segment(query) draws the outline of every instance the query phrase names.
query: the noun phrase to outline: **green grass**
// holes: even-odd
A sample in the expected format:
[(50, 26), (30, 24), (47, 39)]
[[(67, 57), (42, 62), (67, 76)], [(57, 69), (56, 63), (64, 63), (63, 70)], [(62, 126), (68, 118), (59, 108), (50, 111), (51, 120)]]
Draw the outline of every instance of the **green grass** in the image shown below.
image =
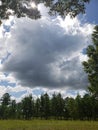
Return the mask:
[(33, 120), (29, 121), (17, 120), (0, 120), (0, 130), (98, 130), (98, 122), (90, 121), (66, 121), (62, 120), (64, 121), (47, 120)]

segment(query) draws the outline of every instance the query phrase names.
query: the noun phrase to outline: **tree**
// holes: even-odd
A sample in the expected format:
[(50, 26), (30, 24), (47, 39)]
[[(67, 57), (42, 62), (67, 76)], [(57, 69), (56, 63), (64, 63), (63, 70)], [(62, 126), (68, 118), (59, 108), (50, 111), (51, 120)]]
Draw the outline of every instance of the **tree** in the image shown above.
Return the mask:
[(64, 119), (67, 119), (68, 121), (69, 116), (69, 112), (70, 114), (68, 106), (69, 101), (69, 97), (66, 97), (64, 100), (64, 114), (63, 112)]
[[(55, 119), (70, 119), (74, 120), (78, 119), (83, 120), (97, 120), (98, 118), (98, 101), (96, 100), (95, 100), (94, 96), (92, 96), (88, 94), (86, 94), (82, 97), (79, 95), (77, 95), (77, 97), (75, 99), (70, 97), (66, 97), (65, 100), (60, 93), (56, 95), (57, 94), (53, 94), (52, 98), (50, 99), (49, 95), (47, 93), (43, 95), (41, 95), (41, 97), (34, 100), (33, 99), (31, 95), (26, 97), (21, 100), (22, 101), (18, 103), (17, 104), (15, 100), (11, 100), (9, 105), (8, 103), (3, 105), (1, 101), (0, 108), (0, 119), (32, 119), (32, 117), (35, 118), (39, 118), (40, 116), (45, 119), (49, 119), (51, 117), (52, 120), (55, 116)], [(6, 95), (5, 93), (4, 95)]]
[(41, 95), (40, 107), (41, 117), (41, 118), (44, 117), (46, 119), (48, 119), (50, 115), (50, 101), (49, 97), (47, 93), (43, 94), (45, 95)]
[(1, 101), (1, 118), (3, 119), (7, 119), (9, 115), (9, 109), (10, 101), (11, 101), (9, 93), (6, 93), (2, 96)]
[(92, 35), (93, 45), (89, 45), (87, 48), (87, 52), (88, 60), (83, 62), (84, 69), (85, 71), (88, 75), (88, 79), (90, 84), (88, 88), (91, 94), (95, 96), (95, 98), (98, 98), (98, 24), (96, 27), (95, 25), (94, 31)]
[(10, 97), (9, 93), (5, 93), (2, 97), (1, 99), (2, 103), (2, 105), (6, 106), (10, 104)]
[(40, 100), (40, 111), (41, 115), (40, 113), (41, 119), (44, 117), (44, 97), (45, 96), (41, 95)]
[(75, 119), (73, 120), (77, 119), (77, 112), (78, 114), (76, 102), (74, 98), (68, 98), (68, 101), (67, 108), (69, 112), (69, 118), (71, 119)]
[(82, 99), (82, 107), (83, 113), (82, 114), (84, 119), (89, 120), (91, 120), (92, 117), (93, 105), (91, 96), (89, 94), (85, 94)]
[(50, 7), (50, 13), (52, 14), (56, 14), (57, 13), (63, 17), (64, 17), (68, 14), (70, 14), (72, 18), (73, 17), (74, 17), (81, 13), (84, 14), (85, 12), (85, 4), (90, 2), (90, 0), (58, 0), (57, 2), (53, 3), (51, 4), (53, 5), (49, 5)]
[(14, 100), (12, 100), (9, 107), (9, 118), (14, 119), (16, 118), (16, 101)]
[(38, 117), (36, 118), (40, 117), (40, 104), (41, 102), (39, 98), (37, 98), (35, 102), (35, 117)]
[(16, 119), (23, 119), (23, 114), (22, 111), (23, 113), (22, 108), (22, 102), (20, 102), (16, 104)]
[(73, 17), (74, 17), (79, 14), (81, 13), (85, 13), (85, 3), (89, 2), (91, 0), (56, 0), (58, 1), (52, 0), (1, 0), (0, 5), (0, 22), (1, 24), (3, 19), (8, 19), (10, 15), (13, 15), (19, 18), (21, 17), (25, 17), (26, 16), (33, 19), (37, 19), (41, 17), (40, 11), (38, 10), (37, 5), (40, 3), (44, 3), (44, 5), (50, 7), (50, 9), (49, 13), (52, 15), (58, 14), (62, 16), (63, 17), (65, 17), (65, 14), (69, 14)]
[(57, 117), (58, 119), (62, 119), (63, 115), (64, 107), (64, 101), (61, 94), (59, 92), (57, 95), (57, 109), (56, 107), (57, 111)]
[(51, 116), (53, 116), (56, 120), (57, 116), (57, 98), (55, 92), (52, 96), (51, 103)]
[(55, 92), (52, 96), (51, 103), (51, 113), (54, 118), (55, 116), (55, 119), (62, 119), (64, 112), (64, 101), (61, 94), (59, 92), (56, 96)]
[[(13, 15), (19, 18), (21, 17), (25, 17), (26, 16), (30, 18), (35, 19), (40, 18), (40, 13), (36, 7), (37, 6), (33, 7), (32, 6), (31, 0), (26, 1), (28, 0), (1, 0), (0, 9), (0, 13), (1, 21), (4, 19), (8, 19), (10, 15)], [(37, 4), (39, 0), (32, 0), (32, 2), (35, 2)]]
[(81, 120), (83, 120), (84, 116), (83, 109), (83, 104), (84, 106), (83, 101), (80, 95), (78, 94), (75, 99), (77, 110), (77, 118)]
[(23, 98), (22, 103), (22, 109), (23, 117), (28, 120), (29, 118), (30, 120), (33, 114), (33, 105), (32, 96), (30, 94), (30, 96)]
[(46, 120), (47, 119), (48, 119), (50, 115), (50, 101), (49, 96), (46, 92), (44, 95), (44, 112), (45, 116), (44, 114)]

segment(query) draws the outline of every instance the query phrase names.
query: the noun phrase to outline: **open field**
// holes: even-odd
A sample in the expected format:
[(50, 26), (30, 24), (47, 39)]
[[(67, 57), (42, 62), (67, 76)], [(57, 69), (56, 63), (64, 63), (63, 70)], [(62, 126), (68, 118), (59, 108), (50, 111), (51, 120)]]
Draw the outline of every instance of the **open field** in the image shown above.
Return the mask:
[(63, 121), (47, 120), (34, 120), (30, 121), (16, 120), (0, 120), (0, 130), (98, 130), (98, 122), (90, 121)]

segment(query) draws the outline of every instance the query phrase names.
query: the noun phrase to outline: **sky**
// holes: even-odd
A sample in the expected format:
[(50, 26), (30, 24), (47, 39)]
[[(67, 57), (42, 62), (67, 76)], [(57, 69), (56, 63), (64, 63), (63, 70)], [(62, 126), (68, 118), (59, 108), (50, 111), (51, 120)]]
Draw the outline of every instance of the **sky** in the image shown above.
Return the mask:
[(87, 91), (87, 87), (89, 84), (87, 76), (83, 69), (82, 62), (87, 60), (88, 58), (86, 55), (86, 49), (89, 44), (92, 44), (91, 35), (93, 31), (93, 27), (98, 23), (97, 9), (98, 1), (96, 0), (91, 0), (91, 3), (87, 5), (86, 14), (78, 16), (72, 20), (68, 15), (64, 20), (59, 16), (53, 18), (48, 15), (48, 9), (41, 4), (38, 7), (42, 15), (41, 19), (36, 20), (32, 20), (28, 18), (21, 18), (19, 19), (12, 17), (8, 20), (3, 23), (0, 28), (0, 97), (7, 92), (10, 94), (12, 99), (19, 101), (24, 97), (30, 94), (35, 98), (47, 92), (50, 96), (54, 93), (61, 93), (65, 97), (69, 96), (74, 97), (79, 93), (82, 97)]

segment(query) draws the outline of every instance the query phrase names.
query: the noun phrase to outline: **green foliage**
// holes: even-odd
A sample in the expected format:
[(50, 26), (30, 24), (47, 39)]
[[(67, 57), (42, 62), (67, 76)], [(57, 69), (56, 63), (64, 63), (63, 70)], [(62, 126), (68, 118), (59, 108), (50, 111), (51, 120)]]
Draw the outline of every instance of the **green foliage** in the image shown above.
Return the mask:
[[(0, 17), (1, 21), (4, 19), (8, 19), (10, 15), (13, 15), (19, 18), (22, 17), (26, 17), (26, 16), (30, 18), (35, 19), (40, 18), (40, 13), (37, 8), (32, 8), (30, 4), (31, 0), (28, 0), (29, 1), (25, 0), (1, 0), (0, 11)], [(37, 4), (36, 2), (38, 1), (36, 0), (32, 0), (33, 1)]]
[(60, 93), (56, 95), (57, 104), (56, 105), (56, 110), (57, 114), (55, 115), (57, 115), (57, 119), (62, 119), (63, 115), (64, 105), (64, 101), (61, 94)]
[(95, 26), (94, 31), (92, 35), (93, 44), (88, 46), (87, 49), (87, 51), (88, 61), (84, 61), (83, 64), (85, 72), (88, 74), (88, 78), (90, 83), (89, 90), (91, 93), (91, 94), (95, 95), (96, 98), (98, 95), (98, 26)]
[(59, 0), (51, 6), (50, 11), (51, 14), (56, 14), (57, 13), (63, 17), (64, 17), (68, 14), (70, 14), (72, 18), (73, 17), (74, 17), (81, 13), (84, 14), (85, 12), (85, 4), (90, 2), (90, 0)]
[(33, 114), (32, 111), (33, 113), (33, 102), (31, 94), (30, 96), (26, 97), (22, 100), (22, 110), (23, 118), (26, 119), (31, 119), (31, 118)]
[(16, 101), (14, 100), (12, 100), (9, 107), (9, 116), (11, 119), (15, 119), (16, 117)]
[(40, 112), (40, 106), (41, 102), (39, 98), (37, 98), (35, 104), (35, 117), (38, 117), (36, 118), (40, 117), (41, 113)]
[[(1, 100), (0, 111), (0, 119), (20, 119), (29, 120), (37, 118), (38, 119), (53, 119), (62, 120), (64, 119), (69, 120), (67, 119), (76, 120), (98, 120), (98, 101), (96, 100), (95, 100), (94, 96), (92, 96), (88, 94), (85, 94), (82, 98), (79, 94), (75, 99), (73, 98), (68, 98), (70, 97), (63, 98), (61, 94), (60, 93), (56, 94), (53, 94), (51, 98), (49, 96), (46, 92), (45, 94), (41, 95), (41, 97), (34, 100), (32, 96), (30, 95), (26, 97), (25, 97), (21, 100), (22, 101), (18, 103), (17, 104), (15, 100), (10, 100), (10, 104), (6, 105), (3, 105)], [(3, 96), (4, 98), (6, 94), (4, 94)]]
[(65, 17), (65, 15), (69, 14), (73, 17), (74, 17), (79, 14), (81, 13), (85, 13), (85, 3), (89, 2), (91, 0), (56, 0), (58, 1), (52, 0), (27, 0), (29, 1), (25, 0), (1, 0), (0, 9), (0, 24), (1, 24), (3, 19), (8, 19), (10, 15), (13, 15), (19, 18), (22, 17), (28, 17), (32, 19), (37, 19), (41, 17), (41, 15), (37, 7), (34, 7), (34, 8), (30, 5), (32, 1), (33, 2), (37, 5), (40, 3), (44, 3), (44, 5), (49, 7), (50, 9), (49, 13), (52, 15), (54, 15), (58, 14), (62, 16), (63, 17)]
[(41, 119), (42, 118), (48, 119), (50, 115), (50, 100), (48, 94), (47, 93), (43, 95), (41, 95), (40, 107), (41, 113), (40, 111), (41, 115)]
[(7, 93), (6, 93), (2, 96), (1, 100), (0, 113), (0, 118), (5, 119), (7, 119), (9, 116), (9, 107), (11, 99), (10, 100), (10, 95)]
[(2, 106), (6, 106), (9, 105), (10, 101), (10, 95), (7, 93), (6, 93), (2, 96), (1, 100), (2, 102)]

